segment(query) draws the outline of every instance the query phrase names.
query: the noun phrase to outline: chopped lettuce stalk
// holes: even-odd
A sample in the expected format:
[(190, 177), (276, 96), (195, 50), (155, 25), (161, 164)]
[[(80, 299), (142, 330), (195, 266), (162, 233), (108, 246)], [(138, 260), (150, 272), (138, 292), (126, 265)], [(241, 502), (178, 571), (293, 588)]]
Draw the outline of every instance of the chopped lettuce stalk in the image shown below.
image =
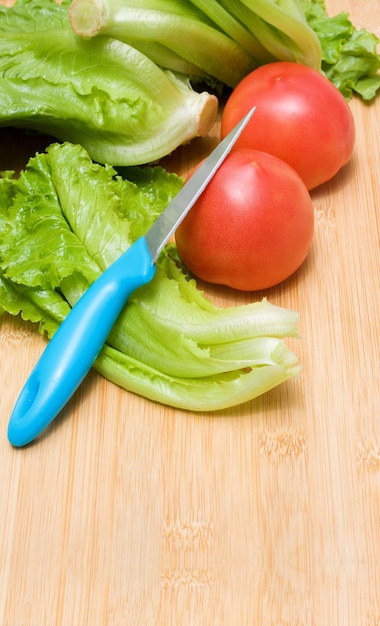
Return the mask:
[[(84, 148), (67, 143), (52, 144), (45, 153), (34, 156), (17, 180), (9, 172), (0, 181), (0, 309), (39, 324), (40, 331), (51, 337), (74, 304), (96, 278), (134, 241), (145, 232), (182, 186), (182, 179), (159, 167), (123, 168), (123, 178), (114, 168), (93, 163)], [(136, 291), (125, 306), (94, 366), (101, 374), (127, 390), (168, 405), (195, 411), (214, 411), (250, 400), (299, 373), (297, 357), (285, 344), (285, 337), (298, 337), (299, 314), (270, 303), (266, 300), (246, 305), (225, 308), (217, 307), (205, 297), (180, 261), (174, 244), (168, 244), (157, 261), (157, 272), (152, 282)]]
[(74, 34), (68, 21), (68, 0), (59, 5), (53, 0), (19, 0), (13, 8), (0, 7), (0, 126), (15, 126), (39, 130), (60, 139), (83, 145), (94, 160), (121, 165), (132, 165), (152, 162), (170, 153), (177, 147), (195, 137), (206, 135), (216, 120), (218, 108), (217, 97), (206, 92), (200, 93), (194, 92), (186, 75), (176, 75), (159, 67), (150, 59), (132, 46), (107, 36), (85, 41)]

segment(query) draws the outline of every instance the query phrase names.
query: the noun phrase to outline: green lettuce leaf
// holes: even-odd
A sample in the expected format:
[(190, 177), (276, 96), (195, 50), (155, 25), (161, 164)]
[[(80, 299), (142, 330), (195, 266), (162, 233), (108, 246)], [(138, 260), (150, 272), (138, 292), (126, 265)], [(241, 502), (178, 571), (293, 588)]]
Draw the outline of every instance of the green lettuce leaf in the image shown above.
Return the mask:
[(324, 0), (300, 0), (308, 22), (318, 36), (322, 50), (322, 70), (330, 81), (338, 88), (348, 101), (355, 93), (367, 101), (374, 99), (380, 88), (380, 56), (377, 51), (379, 42), (377, 36), (364, 29), (357, 30), (349, 18), (348, 14), (343, 12), (331, 17), (326, 12)]
[(27, 168), (14, 183), (13, 200), (6, 213), (2, 212), (0, 219), (2, 234), (0, 245), (0, 253), (3, 260), (3, 270), (8, 278), (14, 282), (28, 286), (54, 289), (60, 285), (62, 279), (75, 272), (79, 264), (83, 269), (83, 273), (90, 284), (101, 272), (70, 227), (63, 214), (50, 172), (47, 155), (42, 154), (30, 159)]
[(94, 365), (95, 369), (104, 376), (125, 389), (154, 401), (187, 410), (209, 412), (228, 408), (249, 401), (262, 394), (287, 381), (290, 377), (298, 374), (299, 370), (288, 362), (268, 364), (255, 368), (243, 370), (228, 371), (219, 375), (194, 378), (183, 378), (166, 375), (162, 372), (135, 361), (125, 354), (106, 345)]
[(20, 315), (23, 320), (32, 322), (38, 324), (40, 333), (45, 333), (49, 336), (53, 335), (60, 324), (71, 310), (67, 302), (54, 290), (45, 290), (16, 284), (6, 278), (0, 269), (0, 307), (3, 313), (7, 312), (12, 315), (16, 316)]

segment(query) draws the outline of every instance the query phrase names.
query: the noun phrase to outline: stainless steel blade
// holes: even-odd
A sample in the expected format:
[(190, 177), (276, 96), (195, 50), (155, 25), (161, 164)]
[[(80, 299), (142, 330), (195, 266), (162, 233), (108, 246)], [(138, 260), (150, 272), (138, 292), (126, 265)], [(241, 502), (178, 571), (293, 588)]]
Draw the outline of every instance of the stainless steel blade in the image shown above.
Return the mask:
[(148, 231), (145, 236), (146, 242), (152, 257), (154, 263), (162, 249), (206, 187), (231, 150), (233, 146), (251, 118), (256, 108), (254, 106), (218, 145), (199, 167)]

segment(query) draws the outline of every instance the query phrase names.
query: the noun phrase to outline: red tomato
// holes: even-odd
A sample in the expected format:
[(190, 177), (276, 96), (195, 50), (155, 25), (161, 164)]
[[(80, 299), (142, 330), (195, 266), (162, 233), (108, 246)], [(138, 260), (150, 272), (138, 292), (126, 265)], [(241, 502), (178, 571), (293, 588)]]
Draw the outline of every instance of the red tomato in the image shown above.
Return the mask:
[(268, 288), (286, 279), (302, 264), (311, 246), (314, 226), (314, 214), (310, 194), (298, 174), (285, 162), (269, 154), (253, 150), (241, 149), (230, 153), (176, 232), (176, 243), (180, 257), (194, 275), (209, 282), (227, 285), (240, 290), (258, 290)]
[(271, 153), (289, 163), (300, 175), (310, 190), (332, 178), (349, 160), (353, 151), (355, 140), (355, 128), (352, 113), (345, 99), (334, 85), (320, 73), (305, 66), (289, 62), (277, 62), (260, 67), (247, 75), (233, 91), (226, 104), (222, 117), (222, 138), (226, 135), (253, 105), (257, 106), (254, 116), (235, 145), (236, 148), (251, 148)]

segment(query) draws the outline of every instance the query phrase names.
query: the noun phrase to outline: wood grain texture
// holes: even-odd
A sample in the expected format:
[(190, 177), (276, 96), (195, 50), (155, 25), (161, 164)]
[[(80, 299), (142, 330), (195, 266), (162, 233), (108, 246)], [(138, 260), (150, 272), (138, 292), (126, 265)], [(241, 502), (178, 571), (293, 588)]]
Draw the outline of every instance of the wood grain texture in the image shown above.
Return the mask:
[[(39, 441), (22, 450), (11, 449), (6, 438), (8, 418), (21, 387), (45, 344), (32, 327), (8, 316), (0, 316), (0, 625), (10, 626), (380, 626), (380, 328), (379, 315), (380, 100), (369, 107), (356, 100), (351, 103), (357, 127), (357, 142), (352, 162), (331, 181), (313, 192), (316, 220), (315, 240), (308, 260), (293, 278), (265, 293), (272, 302), (300, 310), (302, 340), (289, 344), (298, 352), (303, 368), (302, 376), (245, 405), (213, 415), (185, 413), (127, 394), (92, 371), (67, 407)], [(16, 131), (0, 130), (0, 169), (23, 166), (27, 157), (44, 146), (44, 138), (28, 138)], [(347, 10), (355, 23), (380, 34), (380, 3), (363, 0), (329, 0), (330, 13)], [(213, 137), (192, 144), (174, 154), (166, 163), (182, 174), (217, 142), (217, 128)], [(260, 298), (263, 294), (240, 294), (227, 289), (207, 287), (207, 292), (217, 303), (234, 304)]]

